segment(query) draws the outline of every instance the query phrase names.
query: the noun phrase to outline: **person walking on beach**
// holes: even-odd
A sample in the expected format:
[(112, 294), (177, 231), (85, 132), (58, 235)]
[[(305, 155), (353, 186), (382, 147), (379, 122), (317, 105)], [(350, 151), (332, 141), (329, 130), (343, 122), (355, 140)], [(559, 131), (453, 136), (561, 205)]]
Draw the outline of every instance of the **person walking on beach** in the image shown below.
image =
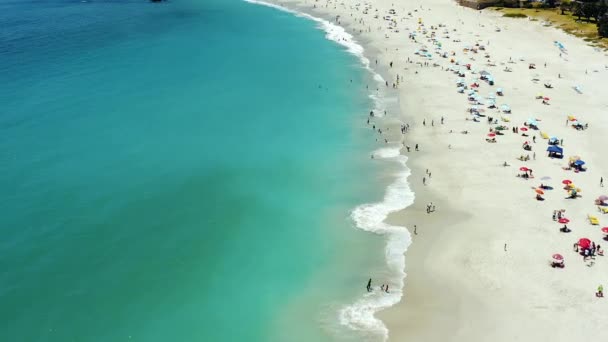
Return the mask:
[(426, 120), (424, 118), (423, 120), (423, 126), (427, 125), (426, 124)]
[(600, 180), (600, 187), (603, 187), (603, 177), (601, 177)]
[(367, 288), (366, 286), (368, 292), (371, 292), (371, 285), (372, 279), (370, 278), (367, 284)]
[(441, 120), (441, 124), (444, 124), (444, 118), (442, 115)]
[(414, 235), (417, 235), (417, 227), (418, 226), (414, 225)]
[(384, 289), (385, 293), (388, 293), (388, 290), (389, 286), (390, 285), (386, 284)]
[(423, 185), (426, 185), (426, 177), (423, 177)]
[(419, 151), (419, 147), (417, 143), (415, 146), (415, 151)]

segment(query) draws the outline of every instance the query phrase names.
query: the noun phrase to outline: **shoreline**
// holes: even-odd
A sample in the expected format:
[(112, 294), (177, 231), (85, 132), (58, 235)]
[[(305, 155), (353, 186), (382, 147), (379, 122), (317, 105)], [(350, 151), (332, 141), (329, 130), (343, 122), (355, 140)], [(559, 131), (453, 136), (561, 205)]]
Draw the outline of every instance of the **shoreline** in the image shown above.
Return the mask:
[[(581, 262), (571, 248), (573, 242), (584, 235), (599, 242), (602, 234), (594, 227), (590, 228), (585, 216), (597, 213), (591, 199), (603, 193), (596, 183), (602, 175), (608, 175), (608, 160), (602, 157), (602, 132), (608, 131), (608, 121), (602, 114), (608, 106), (604, 95), (607, 58), (581, 40), (555, 28), (500, 17), (493, 13), (475, 11), (448, 0), (415, 1), (395, 7), (390, 0), (356, 1), (283, 0), (274, 2), (327, 18), (340, 16), (340, 24), (358, 40), (386, 70), (376, 70), (390, 81), (399, 73), (405, 81), (398, 88), (402, 122), (411, 124), (410, 131), (403, 138), (406, 145), (420, 144), (421, 152), (402, 151), (408, 158), (410, 189), (416, 194), (413, 205), (390, 215), (385, 223), (410, 227), (417, 225), (418, 231), (406, 253), (405, 282), (402, 301), (376, 315), (388, 326), (390, 340), (455, 341), (576, 340), (583, 334), (595, 336), (602, 333), (601, 313), (607, 309), (605, 301), (597, 302), (592, 294), (596, 285), (607, 282), (607, 262), (598, 258), (592, 268)], [(482, 95), (502, 86), (507, 94), (499, 100), (514, 108), (506, 126), (519, 126), (530, 117), (538, 118), (544, 130), (564, 138), (567, 155), (582, 155), (592, 168), (583, 175), (573, 175), (562, 170), (563, 161), (545, 158), (543, 139), (539, 137), (534, 159), (525, 163), (514, 159), (522, 154), (521, 145), (526, 138), (508, 133), (495, 144), (487, 144), (484, 140), (490, 126), (468, 120), (466, 97), (457, 93), (454, 84), (457, 76), (447, 70), (449, 60), (438, 58), (430, 60), (436, 67), (423, 66), (424, 59), (411, 53), (425, 43), (432, 47), (430, 40), (412, 42), (407, 37), (416, 27), (417, 18), (429, 25), (447, 25), (433, 31), (458, 38), (442, 39), (446, 51), (456, 51), (457, 59), (470, 61), (480, 70), (487, 69), (497, 76), (497, 86), (482, 85)], [(544, 202), (535, 201), (530, 187), (539, 181), (524, 182), (514, 176), (521, 165), (533, 167), (537, 175), (545, 175), (554, 189)], [(575, 228), (573, 235), (560, 234), (549, 216), (555, 208), (566, 208)], [(571, 177), (585, 192), (584, 198), (575, 202), (563, 201), (560, 180)], [(479, 56), (462, 54), (462, 47), (475, 42), (487, 44), (492, 63)], [(563, 126), (568, 112), (590, 123), (589, 131), (581, 133)], [(547, 260), (557, 251), (565, 256), (567, 267), (561, 271), (548, 267)], [(551, 106), (544, 106), (533, 98), (538, 92), (550, 92)], [(396, 9), (396, 24), (391, 29), (383, 18), (390, 9)], [(530, 79), (549, 80), (555, 87), (549, 91)], [(437, 205), (437, 212), (427, 214), (423, 209), (429, 201)], [(425, 186), (420, 183), (428, 168), (434, 175)], [(553, 45), (555, 41), (563, 42), (569, 49), (560, 53)], [(571, 90), (575, 83), (586, 89), (580, 95)], [(424, 120), (434, 120), (434, 127), (420, 125)], [(537, 70), (528, 70), (528, 63), (537, 63)], [(446, 125), (438, 124), (440, 116), (446, 118)], [(502, 167), (506, 160), (512, 167)], [(514, 72), (503, 72), (509, 66)], [(465, 130), (471, 134), (458, 134)]]
[[(318, 29), (324, 31), (327, 39), (345, 47), (348, 53), (356, 56), (378, 86), (379, 91), (369, 90), (369, 96), (374, 105), (375, 120), (379, 120), (378, 124), (393, 130), (390, 133), (386, 132), (384, 136), (392, 138), (390, 143), (370, 151), (375, 159), (394, 164), (398, 164), (401, 171), (390, 176), (394, 179), (387, 185), (383, 201), (377, 202), (363, 203), (352, 209), (351, 216), (356, 228), (370, 233), (384, 235), (387, 239), (385, 246), (385, 266), (391, 274), (388, 280), (392, 290), (389, 295), (375, 292), (364, 294), (354, 301), (339, 309), (338, 316), (340, 324), (365, 336), (382, 335), (382, 340), (388, 340), (388, 330), (384, 322), (376, 317), (378, 313), (399, 303), (403, 295), (405, 260), (405, 253), (411, 244), (411, 234), (405, 226), (395, 222), (391, 224), (388, 219), (391, 215), (404, 209), (413, 204), (415, 196), (407, 180), (412, 172), (406, 163), (408, 158), (402, 154), (400, 142), (395, 142), (400, 136), (393, 133), (399, 130), (401, 122), (399, 119), (403, 117), (400, 111), (397, 92), (383, 89), (388, 70), (383, 70), (376, 65), (372, 66), (372, 62), (369, 58), (371, 47), (346, 25), (337, 24), (332, 18), (317, 12), (310, 14), (313, 9), (309, 6), (295, 5), (289, 6), (285, 4), (256, 0), (243, 0), (249, 3), (269, 7), (314, 21), (319, 25)], [(394, 96), (397, 103), (391, 107), (386, 101)], [(382, 112), (387, 109), (391, 112), (386, 116)]]

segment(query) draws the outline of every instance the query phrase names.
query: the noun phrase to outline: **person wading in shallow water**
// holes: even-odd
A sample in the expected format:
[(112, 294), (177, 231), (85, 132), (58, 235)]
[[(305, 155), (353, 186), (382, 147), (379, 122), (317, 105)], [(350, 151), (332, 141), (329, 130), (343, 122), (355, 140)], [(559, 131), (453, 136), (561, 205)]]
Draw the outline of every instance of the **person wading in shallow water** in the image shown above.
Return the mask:
[(367, 284), (367, 287), (366, 288), (368, 292), (371, 292), (371, 285), (372, 279), (370, 278)]

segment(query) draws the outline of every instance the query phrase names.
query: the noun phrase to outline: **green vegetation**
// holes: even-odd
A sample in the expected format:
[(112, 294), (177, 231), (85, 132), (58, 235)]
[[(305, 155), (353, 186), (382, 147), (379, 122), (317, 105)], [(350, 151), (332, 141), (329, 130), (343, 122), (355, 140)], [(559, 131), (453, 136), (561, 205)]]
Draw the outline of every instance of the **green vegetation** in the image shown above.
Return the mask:
[(528, 16), (526, 14), (522, 13), (507, 13), (503, 14), (504, 17), (515, 18), (527, 18)]
[(592, 45), (606, 49), (608, 49), (608, 39), (603, 37), (608, 37), (608, 18), (604, 18), (608, 15), (604, 6), (598, 3), (583, 3), (566, 1), (562, 1), (560, 8), (495, 8), (495, 10), (502, 12), (504, 17), (517, 18), (522, 18), (527, 17), (531, 20), (540, 20), (583, 39)]

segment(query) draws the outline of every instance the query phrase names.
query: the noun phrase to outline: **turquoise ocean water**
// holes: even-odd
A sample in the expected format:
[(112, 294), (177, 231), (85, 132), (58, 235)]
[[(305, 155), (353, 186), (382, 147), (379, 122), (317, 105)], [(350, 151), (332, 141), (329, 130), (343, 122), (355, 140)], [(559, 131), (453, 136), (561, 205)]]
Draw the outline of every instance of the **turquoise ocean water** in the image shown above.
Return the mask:
[(353, 228), (350, 212), (358, 204), (383, 197), (377, 165), (369, 161), (371, 135), (363, 120), (371, 105), (364, 85), (371, 80), (356, 58), (325, 38), (314, 22), (237, 0), (178, 0), (161, 4), (133, 1), (0, 0), (0, 322), (0, 341), (319, 341), (350, 337), (336, 325), (336, 310), (359, 296), (371, 269), (381, 266), (384, 240)]

